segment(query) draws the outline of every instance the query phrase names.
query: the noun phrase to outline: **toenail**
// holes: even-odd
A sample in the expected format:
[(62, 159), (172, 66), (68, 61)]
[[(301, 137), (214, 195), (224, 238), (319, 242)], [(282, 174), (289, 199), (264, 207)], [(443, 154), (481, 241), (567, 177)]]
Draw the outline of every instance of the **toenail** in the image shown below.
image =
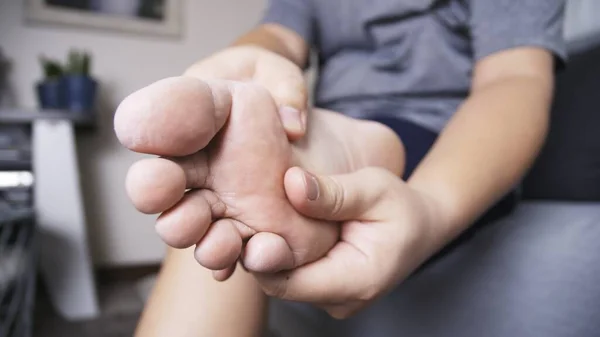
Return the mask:
[(313, 201), (318, 199), (320, 192), (318, 182), (315, 176), (307, 172), (304, 172), (304, 179), (306, 191), (306, 197), (307, 195), (308, 200)]

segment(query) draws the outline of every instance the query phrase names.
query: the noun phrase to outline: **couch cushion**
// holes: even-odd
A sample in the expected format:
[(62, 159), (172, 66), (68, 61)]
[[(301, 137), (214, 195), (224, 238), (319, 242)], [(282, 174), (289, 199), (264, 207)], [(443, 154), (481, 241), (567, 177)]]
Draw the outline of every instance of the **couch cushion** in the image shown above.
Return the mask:
[(571, 200), (576, 201), (600, 201), (600, 43), (593, 48), (581, 49), (571, 55), (567, 68), (557, 76), (556, 96), (553, 108), (550, 131), (547, 142), (538, 159), (524, 181), (523, 188), (523, 198), (529, 199)]

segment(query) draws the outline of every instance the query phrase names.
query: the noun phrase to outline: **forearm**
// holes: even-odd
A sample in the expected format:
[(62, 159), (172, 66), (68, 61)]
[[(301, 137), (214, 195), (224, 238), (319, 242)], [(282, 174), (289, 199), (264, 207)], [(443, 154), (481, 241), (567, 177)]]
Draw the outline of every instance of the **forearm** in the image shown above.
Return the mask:
[(262, 336), (262, 329), (265, 322), (266, 308), (266, 297), (251, 276), (239, 268), (228, 281), (221, 283), (214, 280), (210, 271), (200, 266), (193, 258), (193, 252), (189, 250), (171, 250), (165, 260), (157, 281), (140, 321), (135, 335), (142, 337), (162, 336), (185, 337), (219, 336), (254, 337)]
[(432, 197), (442, 211), (440, 218), (446, 219), (437, 230), (442, 243), (449, 241), (467, 227), (501, 197), (518, 183), (535, 158), (545, 138), (547, 132), (552, 89), (552, 81), (534, 76), (513, 76), (480, 88), (468, 98), (444, 131), (428, 155), (417, 169), (408, 184)]

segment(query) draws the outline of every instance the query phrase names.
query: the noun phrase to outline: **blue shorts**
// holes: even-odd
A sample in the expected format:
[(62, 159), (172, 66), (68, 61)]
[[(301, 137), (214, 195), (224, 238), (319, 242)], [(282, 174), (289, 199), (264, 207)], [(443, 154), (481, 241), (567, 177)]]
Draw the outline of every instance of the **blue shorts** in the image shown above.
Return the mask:
[[(407, 180), (421, 161), (429, 151), (438, 137), (437, 133), (417, 125), (415, 123), (392, 117), (377, 117), (369, 119), (386, 125), (395, 131), (397, 135), (401, 138), (405, 148), (405, 170), (403, 179)], [(501, 218), (511, 213), (517, 205), (518, 201), (517, 192), (511, 191), (500, 201), (488, 210), (477, 222), (472, 228), (475, 228), (481, 225)]]
[(403, 177), (403, 180), (407, 180), (410, 176), (416, 167), (432, 147), (438, 136), (438, 134), (408, 121), (392, 117), (378, 117), (369, 119), (383, 124), (395, 131), (402, 141), (405, 148), (405, 169)]

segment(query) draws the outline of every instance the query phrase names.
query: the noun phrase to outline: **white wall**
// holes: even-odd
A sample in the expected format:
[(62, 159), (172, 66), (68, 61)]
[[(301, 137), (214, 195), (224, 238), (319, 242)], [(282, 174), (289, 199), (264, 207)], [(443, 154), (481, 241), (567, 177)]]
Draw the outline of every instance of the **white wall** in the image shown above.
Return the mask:
[(78, 136), (80, 161), (88, 221), (93, 253), (96, 264), (107, 265), (122, 265), (155, 262), (162, 258), (164, 248), (153, 231), (154, 217), (141, 215), (132, 208), (125, 194), (123, 181), (129, 165), (139, 156), (122, 149), (115, 139), (112, 128), (112, 118), (115, 107), (126, 95), (158, 79), (179, 74), (196, 59), (207, 55), (231, 42), (237, 35), (253, 26), (258, 19), (264, 5), (264, 0), (184, 0), (184, 36), (179, 39), (160, 38), (89, 30), (81, 28), (69, 28), (50, 26), (30, 26), (25, 23), (23, 14), (24, 0), (0, 0), (0, 46), (13, 62), (13, 70), (10, 79), (16, 94), (17, 104), (22, 107), (31, 108), (37, 106), (32, 85), (42, 76), (37, 56), (42, 53), (54, 57), (64, 59), (69, 48), (75, 47), (88, 49), (93, 55), (93, 72), (102, 85), (100, 96), (101, 105), (99, 128), (91, 133)]
[(585, 38), (591, 35), (598, 35), (600, 30), (600, 1), (594, 0), (568, 0), (567, 3), (565, 18), (565, 38), (568, 40), (575, 40)]

